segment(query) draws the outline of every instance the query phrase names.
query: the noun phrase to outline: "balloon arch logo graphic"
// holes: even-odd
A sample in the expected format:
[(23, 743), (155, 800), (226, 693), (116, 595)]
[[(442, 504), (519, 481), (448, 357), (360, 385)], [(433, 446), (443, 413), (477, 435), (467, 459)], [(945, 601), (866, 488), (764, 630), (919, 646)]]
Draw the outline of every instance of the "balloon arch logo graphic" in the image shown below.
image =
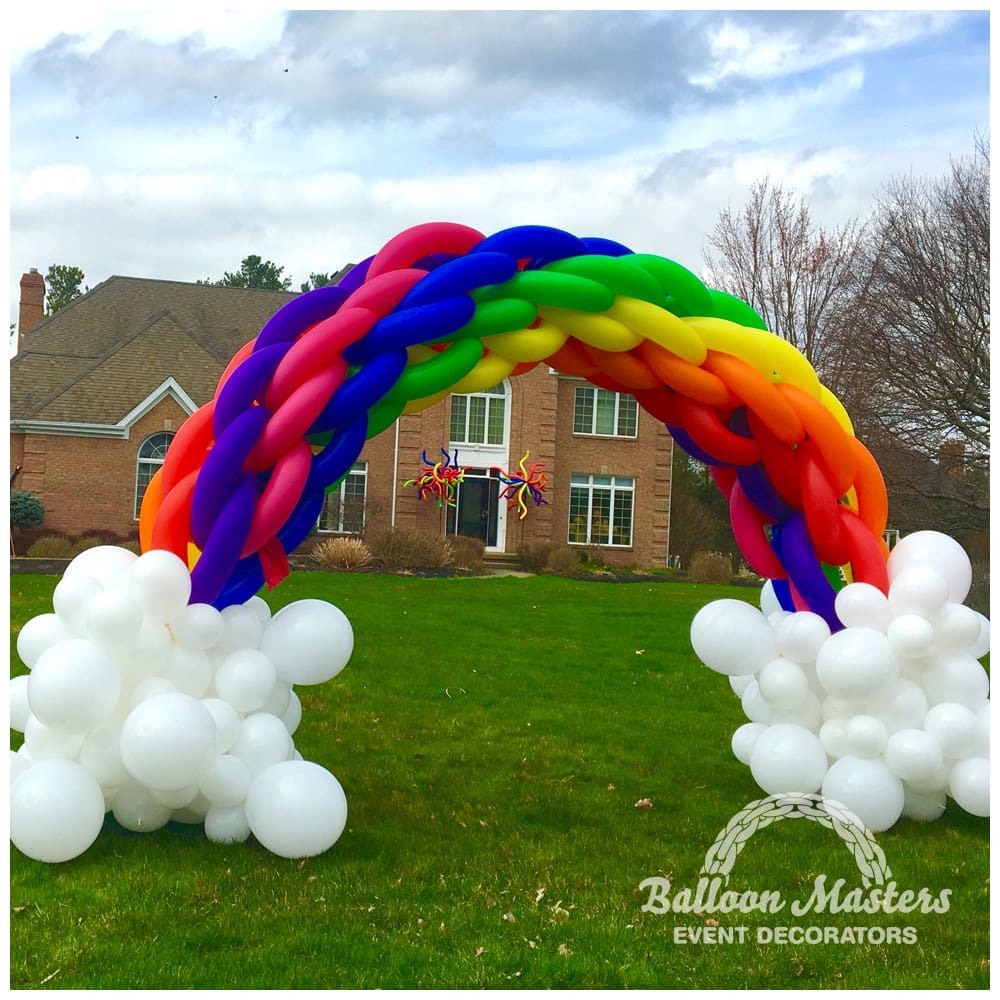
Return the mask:
[[(952, 890), (900, 889), (893, 877), (883, 851), (862, 821), (841, 803), (817, 794), (779, 793), (750, 803), (733, 816), (707, 851), (696, 885), (675, 891), (669, 878), (661, 876), (648, 877), (638, 887), (648, 893), (641, 910), (658, 915), (695, 915), (704, 922), (693, 925), (676, 924), (673, 929), (674, 944), (726, 944), (752, 942), (759, 944), (916, 944), (917, 928), (894, 922), (888, 925), (764, 924), (753, 927), (742, 924), (722, 926), (713, 914), (754, 914), (800, 919), (814, 914), (846, 917), (879, 915), (893, 919), (915, 913), (948, 913)], [(835, 832), (853, 856), (863, 885), (851, 887), (843, 877), (831, 882), (826, 874), (816, 875), (808, 894), (786, 899), (780, 890), (739, 890), (728, 886), (738, 855), (757, 832), (780, 820), (804, 818)]]

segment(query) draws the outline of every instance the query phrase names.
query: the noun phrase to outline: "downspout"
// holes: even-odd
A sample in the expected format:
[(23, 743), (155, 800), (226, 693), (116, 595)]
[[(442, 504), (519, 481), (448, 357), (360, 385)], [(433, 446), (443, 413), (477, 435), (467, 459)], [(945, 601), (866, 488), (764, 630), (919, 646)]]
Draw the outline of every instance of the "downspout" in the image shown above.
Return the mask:
[(397, 418), (394, 427), (394, 453), (393, 464), (391, 514), (391, 527), (395, 529), (396, 519), (397, 485), (398, 467), (399, 439), (399, 418)]

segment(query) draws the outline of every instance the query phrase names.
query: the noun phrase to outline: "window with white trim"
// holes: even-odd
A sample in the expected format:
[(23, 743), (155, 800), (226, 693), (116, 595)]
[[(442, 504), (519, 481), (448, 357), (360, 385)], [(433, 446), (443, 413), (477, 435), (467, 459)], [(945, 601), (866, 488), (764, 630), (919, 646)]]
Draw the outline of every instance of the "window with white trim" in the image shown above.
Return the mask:
[(327, 492), (317, 525), (319, 532), (360, 534), (364, 527), (367, 479), (367, 463), (363, 461), (354, 463), (348, 474), (338, 485)]
[(140, 514), (142, 502), (149, 483), (162, 466), (170, 443), (174, 436), (172, 432), (158, 432), (144, 440), (140, 446), (137, 456), (135, 493), (134, 498), (134, 516), (137, 520)]
[(638, 406), (634, 396), (592, 386), (577, 386), (575, 390), (573, 430), (575, 434), (626, 437), (637, 437)]
[(618, 476), (572, 475), (570, 484), (568, 540), (569, 544), (594, 544), (624, 547), (631, 546), (635, 489), (633, 478)]
[(503, 445), (506, 408), (506, 393), (503, 382), (483, 392), (467, 394), (456, 394), (451, 397), (450, 439), (453, 444)]

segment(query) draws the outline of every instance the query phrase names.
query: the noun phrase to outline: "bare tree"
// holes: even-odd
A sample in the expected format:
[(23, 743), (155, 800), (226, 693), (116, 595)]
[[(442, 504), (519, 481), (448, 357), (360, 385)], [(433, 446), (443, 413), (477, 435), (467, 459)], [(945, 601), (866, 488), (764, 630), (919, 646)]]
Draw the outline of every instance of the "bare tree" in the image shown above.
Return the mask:
[(954, 533), (983, 529), (988, 525), (989, 399), (989, 143), (979, 139), (973, 154), (953, 161), (949, 172), (938, 179), (909, 176), (892, 179), (878, 200), (868, 237), (859, 256), (860, 290), (853, 308), (845, 313), (836, 349), (864, 392), (854, 394), (852, 416), (857, 416), (882, 464), (898, 519), (915, 518)]
[(830, 232), (813, 224), (805, 199), (766, 178), (753, 185), (748, 203), (739, 213), (725, 208), (707, 241), (711, 250), (705, 253), (709, 282), (743, 300), (758, 312), (769, 330), (793, 344), (812, 363), (824, 380), (836, 391), (834, 375), (839, 369), (832, 332), (855, 288), (854, 263), (865, 229), (854, 222)]

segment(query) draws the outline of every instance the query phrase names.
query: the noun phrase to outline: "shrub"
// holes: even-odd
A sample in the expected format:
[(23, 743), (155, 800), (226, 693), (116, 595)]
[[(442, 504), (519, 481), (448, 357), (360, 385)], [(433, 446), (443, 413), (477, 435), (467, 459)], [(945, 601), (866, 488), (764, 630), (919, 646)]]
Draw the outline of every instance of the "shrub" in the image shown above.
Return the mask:
[(311, 559), (324, 569), (331, 570), (356, 570), (369, 565), (372, 561), (372, 552), (361, 539), (340, 537), (324, 540), (315, 546), (310, 555)]
[(77, 554), (72, 537), (61, 535), (48, 535), (40, 538), (30, 545), (26, 553), (28, 558), (69, 559)]
[(94, 547), (104, 545), (112, 545), (120, 547), (120, 543), (115, 539), (96, 534), (88, 534), (71, 539), (74, 556)]
[(688, 572), (689, 582), (726, 584), (732, 581), (732, 565), (729, 557), (718, 553), (711, 553), (702, 551), (695, 554), (692, 558)]
[(41, 501), (28, 492), (19, 490), (10, 492), (10, 524), (15, 527), (28, 528), (41, 524), (44, 518), (44, 508)]
[(377, 567), (394, 570), (443, 568), (452, 564), (453, 556), (449, 540), (442, 535), (425, 531), (390, 528), (374, 529), (367, 534), (365, 540), (372, 554), (372, 563)]
[(555, 546), (552, 542), (539, 539), (533, 539), (522, 543), (518, 550), (518, 556), (522, 569), (529, 572), (541, 572), (546, 568), (549, 555)]
[(579, 551), (574, 549), (567, 545), (553, 546), (547, 558), (545, 567), (548, 572), (563, 575), (574, 573), (580, 570), (581, 561)]
[(458, 568), (479, 572), (483, 569), (485, 549), (485, 543), (480, 539), (462, 535), (456, 535), (449, 538), (453, 559), (453, 565)]

